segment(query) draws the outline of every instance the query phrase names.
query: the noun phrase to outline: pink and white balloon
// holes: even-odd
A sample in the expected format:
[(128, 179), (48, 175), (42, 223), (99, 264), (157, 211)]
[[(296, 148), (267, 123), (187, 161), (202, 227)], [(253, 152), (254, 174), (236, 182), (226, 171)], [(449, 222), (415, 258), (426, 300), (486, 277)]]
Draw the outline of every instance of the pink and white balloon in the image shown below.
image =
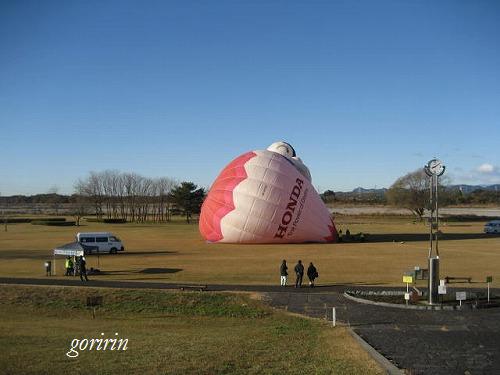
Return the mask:
[(311, 176), (309, 170), (297, 156), (292, 146), (285, 142), (275, 142), (265, 150), (251, 151), (239, 156), (223, 169), (213, 184), (202, 206), (199, 225), (200, 232), (205, 239), (210, 242), (237, 243), (292, 243), (315, 242), (336, 242), (337, 234), (331, 215), (311, 183)]

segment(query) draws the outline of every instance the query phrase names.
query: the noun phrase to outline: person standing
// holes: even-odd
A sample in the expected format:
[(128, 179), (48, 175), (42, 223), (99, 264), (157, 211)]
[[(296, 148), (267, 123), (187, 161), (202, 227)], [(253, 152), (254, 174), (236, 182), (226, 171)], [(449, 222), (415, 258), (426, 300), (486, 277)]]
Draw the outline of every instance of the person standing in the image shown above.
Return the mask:
[(314, 282), (315, 280), (319, 275), (316, 268), (313, 264), (312, 261), (309, 266), (307, 271), (307, 275), (309, 279), (309, 285), (311, 288), (314, 287)]
[(82, 282), (84, 281), (83, 278), (84, 276), (86, 281), (89, 281), (87, 276), (86, 267), (86, 262), (84, 257), (82, 256), (80, 256), (79, 261), (79, 268), (80, 278)]
[(304, 271), (304, 267), (300, 259), (298, 262), (295, 267), (294, 270), (296, 274), (296, 279), (295, 286), (296, 288), (300, 288), (302, 284), (302, 282)]
[(281, 286), (286, 286), (287, 282), (288, 271), (287, 273), (288, 268), (286, 262), (286, 260), (283, 260), (281, 265), (280, 268), (280, 274), (281, 278), (280, 283)]
[(45, 264), (46, 276), (51, 276), (51, 261), (46, 261)]
[(65, 267), (66, 271), (65, 276), (69, 276), (70, 274), (70, 256), (67, 256), (65, 262)]
[(75, 275), (74, 270), (74, 265), (73, 260), (70, 256), (69, 258), (69, 276), (73, 276)]

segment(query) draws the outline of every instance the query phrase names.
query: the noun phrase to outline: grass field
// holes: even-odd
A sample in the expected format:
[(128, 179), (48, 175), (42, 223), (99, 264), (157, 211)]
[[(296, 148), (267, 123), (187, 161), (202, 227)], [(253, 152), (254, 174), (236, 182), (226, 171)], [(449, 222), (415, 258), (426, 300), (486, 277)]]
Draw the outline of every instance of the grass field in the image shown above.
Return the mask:
[[(381, 370), (352, 339), (344, 328), (333, 329), (324, 322), (291, 316), (270, 309), (242, 295), (203, 293), (178, 293), (149, 290), (111, 290), (1, 286), (0, 367), (4, 373), (145, 373), (195, 373), (199, 374), (250, 373), (377, 373)], [(7, 232), (0, 232), (0, 276), (35, 277), (44, 278), (44, 260), (51, 260), (53, 247), (72, 241), (77, 231), (111, 231), (123, 240), (127, 251), (117, 255), (87, 256), (88, 267), (99, 267), (103, 273), (90, 278), (122, 280), (207, 283), (212, 284), (279, 284), (279, 263), (286, 258), (292, 268), (298, 259), (316, 264), (320, 272), (319, 284), (401, 285), (401, 274), (417, 265), (426, 266), (428, 247), (427, 226), (404, 217), (388, 216), (354, 217), (340, 216), (336, 221), (338, 229), (369, 233), (367, 243), (272, 245), (224, 245), (205, 243), (198, 233), (197, 225), (188, 225), (180, 221), (167, 224), (112, 224), (90, 223), (80, 227), (55, 227), (20, 224), (9, 225)], [(488, 274), (493, 276), (493, 286), (500, 286), (500, 237), (482, 234), (483, 222), (452, 223), (442, 226), (444, 240), (440, 241), (441, 276), (471, 276), (478, 287)], [(65, 356), (72, 338), (96, 338), (103, 331), (109, 338), (116, 332), (130, 340), (130, 349), (125, 352), (83, 352), (74, 360)], [(105, 302), (95, 321), (83, 304), (85, 296), (96, 293), (103, 295)], [(63, 278), (63, 258), (59, 258), (56, 277)]]
[[(2, 321), (0, 328), (0, 373), (8, 374), (214, 374), (382, 374), (380, 368), (354, 341), (344, 327), (332, 327), (325, 322), (293, 316), (266, 307), (245, 295), (187, 292), (180, 293), (149, 290), (84, 289), (55, 287), (26, 287), (0, 286), (0, 314)], [(102, 332), (105, 338), (115, 337), (116, 332), (121, 339), (128, 339), (127, 351), (80, 351), (77, 358), (67, 358), (72, 339), (99, 338)], [(103, 295), (103, 306), (97, 311), (96, 320), (85, 306), (86, 296)]]
[[(92, 223), (79, 227), (53, 227), (24, 224), (9, 225), (8, 232), (0, 231), (0, 276), (44, 277), (43, 261), (52, 259), (51, 248), (72, 241), (77, 231), (111, 231), (122, 239), (126, 247), (126, 252), (116, 255), (103, 255), (99, 257), (99, 267), (105, 274), (93, 277), (101, 279), (229, 284), (279, 284), (279, 263), (286, 258), (292, 267), (299, 258), (307, 263), (313, 261), (320, 272), (319, 284), (372, 284), (401, 285), (401, 274), (417, 265), (426, 268), (428, 246), (427, 227), (421, 223), (413, 223), (409, 218), (376, 216), (368, 217), (351, 217), (341, 216), (336, 219), (337, 226), (345, 231), (348, 227), (351, 233), (364, 232), (370, 234), (368, 243), (356, 243), (273, 245), (248, 245), (206, 244), (198, 233), (197, 225), (188, 225), (181, 222), (166, 224), (108, 224)], [(482, 282), (487, 275), (492, 275), (496, 287), (500, 287), (500, 237), (483, 235), (483, 223), (477, 222), (450, 223), (440, 228), (448, 239), (440, 241), (441, 276), (471, 276), (475, 282)], [(59, 258), (56, 277), (63, 277), (63, 258)], [(97, 267), (97, 256), (88, 256), (88, 267)]]

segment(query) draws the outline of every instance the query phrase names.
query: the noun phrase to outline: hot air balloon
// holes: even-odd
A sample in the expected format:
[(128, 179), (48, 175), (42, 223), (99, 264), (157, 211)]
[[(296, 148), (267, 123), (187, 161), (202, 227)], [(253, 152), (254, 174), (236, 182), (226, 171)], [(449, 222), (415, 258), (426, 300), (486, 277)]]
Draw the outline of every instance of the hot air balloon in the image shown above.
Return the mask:
[(233, 243), (292, 243), (315, 242), (335, 242), (338, 236), (331, 215), (311, 183), (311, 174), (291, 145), (285, 142), (275, 142), (265, 150), (250, 151), (239, 156), (223, 169), (211, 187), (202, 207), (199, 223), (200, 234), (209, 242)]

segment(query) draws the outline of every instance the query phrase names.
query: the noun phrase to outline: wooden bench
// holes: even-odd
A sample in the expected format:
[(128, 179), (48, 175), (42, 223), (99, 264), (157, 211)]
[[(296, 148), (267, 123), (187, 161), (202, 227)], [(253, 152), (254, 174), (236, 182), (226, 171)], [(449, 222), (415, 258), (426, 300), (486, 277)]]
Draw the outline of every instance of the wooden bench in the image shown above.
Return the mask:
[(190, 290), (197, 290), (201, 292), (207, 290), (207, 285), (199, 285), (188, 284), (184, 285), (179, 285), (178, 287), (181, 291)]
[(451, 281), (450, 280), (457, 282), (464, 282), (471, 283), (471, 277), (452, 277), (446, 276), (445, 279), (446, 284), (447, 284)]

